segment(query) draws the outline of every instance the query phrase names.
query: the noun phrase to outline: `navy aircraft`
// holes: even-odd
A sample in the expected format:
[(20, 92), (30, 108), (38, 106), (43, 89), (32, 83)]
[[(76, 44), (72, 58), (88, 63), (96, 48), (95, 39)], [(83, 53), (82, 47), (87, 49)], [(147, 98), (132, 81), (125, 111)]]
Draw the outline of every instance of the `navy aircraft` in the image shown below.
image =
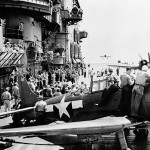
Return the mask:
[[(77, 95), (73, 95), (69, 93), (63, 95), (50, 98), (44, 98), (47, 104), (47, 110), (46, 114), (45, 119), (48, 123), (52, 122), (56, 120), (62, 120), (67, 122), (70, 121), (74, 122), (75, 121), (83, 121), (88, 120), (95, 119), (116, 113), (119, 105), (120, 97), (121, 96), (119, 91), (114, 94), (111, 99), (107, 107), (100, 108), (97, 104), (101, 103), (101, 99), (103, 96), (103, 90), (95, 90), (94, 92), (94, 89), (98, 89), (97, 87), (100, 85), (99, 82), (103, 82), (100, 84), (104, 86), (107, 84), (107, 80), (103, 79), (105, 80), (99, 81), (94, 81), (92, 85), (91, 89), (89, 93)], [(36, 115), (35, 117), (34, 106), (35, 104), (38, 100), (38, 95), (37, 95), (30, 89), (26, 80), (22, 75), (18, 75), (18, 79), (20, 94), (20, 98), (21, 100), (16, 107), (17, 108), (13, 111), (5, 112), (4, 113), (0, 113), (0, 116), (5, 115), (12, 114), (12, 119), (15, 125), (16, 124), (20, 124), (21, 120), (29, 122), (31, 120), (35, 120)]]
[(104, 55), (99, 57), (106, 58), (108, 59), (110, 56), (111, 58), (111, 56)]

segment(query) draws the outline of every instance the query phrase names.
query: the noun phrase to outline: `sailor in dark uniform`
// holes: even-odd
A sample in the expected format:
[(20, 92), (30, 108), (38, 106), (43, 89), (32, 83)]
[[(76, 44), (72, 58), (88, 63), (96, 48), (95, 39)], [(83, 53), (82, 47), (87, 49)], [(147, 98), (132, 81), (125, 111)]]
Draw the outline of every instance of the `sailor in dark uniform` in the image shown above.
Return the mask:
[(132, 90), (132, 89), (134, 85), (134, 78), (135, 77), (131, 76), (131, 72), (132, 72), (131, 68), (126, 68), (126, 72), (122, 74), (121, 74), (120, 78), (121, 84), (120, 83), (120, 88), (122, 88), (122, 94), (120, 102), (120, 107), (119, 105), (120, 112), (122, 116), (127, 115), (131, 114), (130, 113), (131, 100)]
[(118, 81), (118, 80), (113, 73), (113, 71), (110, 67), (109, 72), (109, 74), (107, 78), (108, 84), (107, 88), (103, 91), (103, 94), (102, 99), (99, 105), (99, 107), (108, 105), (110, 99), (113, 94), (115, 93), (119, 90)]

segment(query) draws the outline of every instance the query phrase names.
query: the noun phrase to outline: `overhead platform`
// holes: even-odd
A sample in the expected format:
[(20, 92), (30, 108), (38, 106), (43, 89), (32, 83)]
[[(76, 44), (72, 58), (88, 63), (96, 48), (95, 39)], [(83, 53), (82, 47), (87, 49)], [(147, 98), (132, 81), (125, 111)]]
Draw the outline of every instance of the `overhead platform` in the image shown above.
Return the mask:
[(48, 2), (43, 0), (44, 1), (36, 0), (1, 0), (0, 3), (0, 9), (7, 8), (12, 8), (26, 10), (37, 12), (39, 12), (45, 14), (50, 14), (51, 11), (50, 10), (51, 7), (49, 3)]

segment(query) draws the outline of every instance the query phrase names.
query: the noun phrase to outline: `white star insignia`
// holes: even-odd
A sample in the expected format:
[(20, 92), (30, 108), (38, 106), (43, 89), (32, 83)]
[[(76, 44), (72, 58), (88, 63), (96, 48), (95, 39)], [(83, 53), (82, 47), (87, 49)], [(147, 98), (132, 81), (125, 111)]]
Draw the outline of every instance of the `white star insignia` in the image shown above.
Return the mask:
[(70, 103), (71, 102), (65, 102), (65, 96), (64, 96), (61, 101), (61, 102), (57, 104), (53, 104), (58, 108), (59, 112), (59, 113), (60, 119), (64, 113), (65, 114), (70, 118), (70, 116), (67, 110), (67, 108)]

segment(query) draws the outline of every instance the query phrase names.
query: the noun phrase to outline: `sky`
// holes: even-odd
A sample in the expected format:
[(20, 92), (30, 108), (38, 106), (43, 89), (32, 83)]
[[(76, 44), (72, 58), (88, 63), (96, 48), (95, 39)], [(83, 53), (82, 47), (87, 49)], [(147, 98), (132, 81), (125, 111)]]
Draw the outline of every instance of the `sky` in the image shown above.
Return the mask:
[(106, 55), (110, 55), (109, 60), (115, 62), (119, 60), (122, 62), (134, 63), (135, 65), (141, 58), (148, 60), (148, 56), (147, 55), (150, 50), (150, 0), (78, 0), (83, 11), (83, 20), (79, 23), (80, 27), (80, 31), (88, 31), (88, 37), (83, 39), (81, 45), (82, 55), (85, 59), (86, 62), (101, 62), (107, 59), (99, 56)]

